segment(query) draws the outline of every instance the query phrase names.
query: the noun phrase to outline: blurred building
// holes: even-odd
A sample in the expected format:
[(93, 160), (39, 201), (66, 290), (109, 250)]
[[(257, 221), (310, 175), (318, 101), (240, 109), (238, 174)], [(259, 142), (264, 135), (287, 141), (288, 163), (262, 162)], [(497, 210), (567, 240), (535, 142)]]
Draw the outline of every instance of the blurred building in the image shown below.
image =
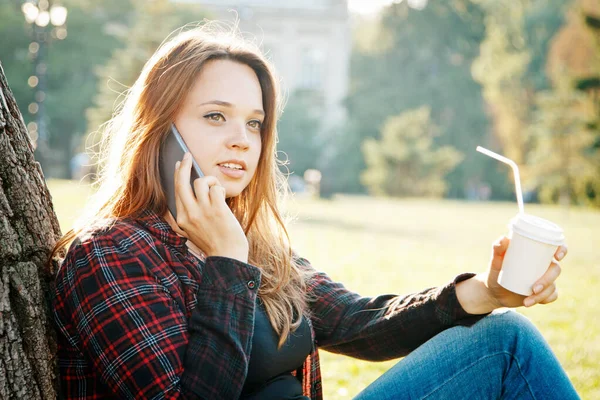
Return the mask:
[(348, 91), (349, 71), (349, 60), (351, 49), (350, 23), (346, 0), (171, 0), (183, 3), (197, 3), (212, 14), (216, 20), (232, 21), (238, 18), (240, 30), (254, 36), (274, 64), (281, 78), (283, 91), (288, 97), (299, 90), (309, 94), (314, 100), (316, 108), (324, 112), (324, 130), (344, 121), (346, 116), (342, 103)]

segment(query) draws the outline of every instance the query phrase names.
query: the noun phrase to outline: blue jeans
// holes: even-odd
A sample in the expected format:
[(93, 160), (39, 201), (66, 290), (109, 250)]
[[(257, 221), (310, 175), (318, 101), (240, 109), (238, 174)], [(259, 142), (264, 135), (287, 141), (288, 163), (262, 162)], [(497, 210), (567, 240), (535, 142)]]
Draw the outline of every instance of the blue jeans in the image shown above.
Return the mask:
[(356, 400), (411, 399), (450, 399), (454, 400), (471, 399), (535, 399), (539, 400), (558, 399), (564, 400), (580, 399), (571, 382), (547, 343), (535, 326), (525, 317), (513, 310), (498, 310), (479, 321), (471, 327), (458, 326), (443, 331), (412, 352), (357, 395)]

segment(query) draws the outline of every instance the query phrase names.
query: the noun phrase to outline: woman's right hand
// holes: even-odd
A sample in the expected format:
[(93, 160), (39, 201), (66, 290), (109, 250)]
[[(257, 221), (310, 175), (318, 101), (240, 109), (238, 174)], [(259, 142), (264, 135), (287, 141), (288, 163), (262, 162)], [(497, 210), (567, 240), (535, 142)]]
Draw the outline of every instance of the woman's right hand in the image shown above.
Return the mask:
[(191, 154), (187, 152), (182, 161), (177, 164), (175, 171), (175, 193), (177, 213), (176, 222), (189, 239), (208, 256), (220, 256), (232, 258), (247, 263), (249, 246), (244, 231), (226, 202), (226, 191), (215, 176), (208, 176), (194, 180), (194, 190), (189, 186), (192, 162)]

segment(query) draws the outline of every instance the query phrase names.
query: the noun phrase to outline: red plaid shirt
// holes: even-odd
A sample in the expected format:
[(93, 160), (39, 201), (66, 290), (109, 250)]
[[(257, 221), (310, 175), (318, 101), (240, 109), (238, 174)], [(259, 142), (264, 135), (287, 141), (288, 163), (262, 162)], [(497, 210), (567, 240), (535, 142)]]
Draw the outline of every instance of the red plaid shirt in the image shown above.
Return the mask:
[[(151, 399), (238, 399), (244, 383), (251, 351), (255, 304), (261, 273), (258, 267), (225, 257), (207, 257), (204, 263), (190, 252), (183, 237), (178, 236), (161, 216), (147, 209), (140, 217), (118, 220), (111, 226), (81, 235), (70, 248), (56, 277), (53, 304), (54, 321), (58, 332), (58, 353), (62, 396), (67, 399), (143, 398)], [(468, 314), (460, 306), (455, 293), (455, 284), (474, 275), (462, 274), (446, 285), (406, 296), (388, 294), (375, 297), (362, 297), (329, 278), (325, 273), (314, 270), (307, 260), (300, 258), (302, 265), (315, 273), (308, 288), (319, 299), (309, 304), (313, 315), (310, 322), (314, 347), (301, 368), (293, 372), (302, 382), (304, 394), (314, 400), (323, 399), (318, 348), (362, 359), (377, 361), (402, 357), (442, 330), (457, 324), (471, 325), (482, 317)]]

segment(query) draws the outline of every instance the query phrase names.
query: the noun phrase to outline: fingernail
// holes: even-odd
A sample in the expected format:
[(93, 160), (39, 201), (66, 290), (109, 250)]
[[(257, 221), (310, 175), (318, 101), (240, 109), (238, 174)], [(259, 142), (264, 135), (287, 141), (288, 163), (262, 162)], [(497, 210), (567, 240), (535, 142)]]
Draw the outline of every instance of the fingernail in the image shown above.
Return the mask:
[(179, 167), (181, 162), (179, 161), (177, 161), (175, 167), (177, 170)]
[(537, 294), (542, 291), (543, 287), (543, 285), (539, 284), (541, 285), (538, 285), (533, 288), (533, 292), (536, 294)]
[(524, 304), (526, 307), (530, 307), (531, 306), (534, 304), (534, 300), (530, 298), (528, 298), (524, 300)]
[(557, 260), (561, 260), (565, 255), (565, 253), (561, 251), (562, 252), (559, 252), (557, 256)]
[(184, 159), (187, 160), (190, 158), (190, 152), (186, 152), (184, 156)]

